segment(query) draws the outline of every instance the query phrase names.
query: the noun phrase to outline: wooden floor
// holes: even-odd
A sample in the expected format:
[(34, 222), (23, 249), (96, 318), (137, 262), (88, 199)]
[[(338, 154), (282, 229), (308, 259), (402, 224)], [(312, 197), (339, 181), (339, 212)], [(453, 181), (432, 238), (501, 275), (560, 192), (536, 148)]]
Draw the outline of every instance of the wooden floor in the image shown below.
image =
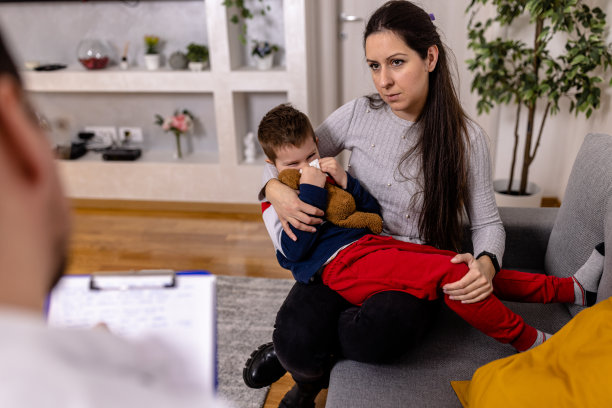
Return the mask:
[[(219, 275), (225, 275), (292, 279), (291, 274), (279, 266), (274, 255), (274, 250), (260, 215), (186, 212), (119, 210), (74, 209), (73, 232), (70, 248), (70, 258), (67, 274), (87, 274), (97, 271), (114, 271), (138, 269), (205, 269)], [(291, 377), (287, 375), (271, 387), (264, 408), (276, 408), (283, 396), (293, 385)], [(317, 398), (317, 408), (325, 407), (326, 391)]]

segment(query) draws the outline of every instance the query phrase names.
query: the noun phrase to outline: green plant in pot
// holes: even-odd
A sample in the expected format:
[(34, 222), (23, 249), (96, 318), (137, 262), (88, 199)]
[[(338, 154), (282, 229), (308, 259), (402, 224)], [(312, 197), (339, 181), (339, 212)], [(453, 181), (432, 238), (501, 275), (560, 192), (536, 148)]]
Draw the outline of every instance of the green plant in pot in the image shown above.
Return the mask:
[(144, 35), (145, 51), (145, 65), (148, 70), (158, 70), (160, 63), (160, 59), (158, 51), (158, 48), (160, 44), (160, 37), (153, 35)]
[(187, 47), (187, 52), (186, 57), (189, 62), (188, 67), (193, 71), (200, 71), (208, 65), (209, 55), (209, 51), (207, 46), (202, 44), (190, 43)]
[(279, 51), (278, 45), (272, 44), (266, 41), (253, 40), (253, 46), (251, 50), (251, 56), (254, 57), (257, 68), (263, 70), (272, 68), (273, 62), (274, 54)]
[[(602, 74), (612, 63), (612, 56), (609, 45), (605, 41), (606, 14), (599, 8), (590, 8), (580, 0), (472, 0), (466, 11), (472, 13), (468, 25), (469, 47), (474, 53), (474, 57), (467, 61), (469, 70), (473, 72), (472, 91), (476, 91), (479, 97), (477, 107), (479, 113), (488, 112), (497, 105), (513, 103), (516, 107), (514, 131), (514, 143), (509, 180), (505, 192), (509, 194), (526, 195), (530, 168), (537, 153), (548, 116), (559, 113), (561, 109), (559, 103), (563, 97), (569, 99), (569, 112), (584, 113), (587, 118), (600, 106), (600, 84), (604, 81)], [(510, 39), (498, 37), (491, 34), (494, 29), (505, 28), (531, 31), (532, 39), (529, 45), (519, 39)], [(518, 190), (512, 190), (519, 144), (521, 139), (524, 147)], [(480, 8), (490, 3), (496, 7), (496, 16), (482, 21), (476, 19)], [(525, 129), (518, 128), (524, 112), (527, 112)], [(559, 44), (563, 44), (562, 50), (558, 50)], [(540, 114), (536, 121), (536, 111)]]

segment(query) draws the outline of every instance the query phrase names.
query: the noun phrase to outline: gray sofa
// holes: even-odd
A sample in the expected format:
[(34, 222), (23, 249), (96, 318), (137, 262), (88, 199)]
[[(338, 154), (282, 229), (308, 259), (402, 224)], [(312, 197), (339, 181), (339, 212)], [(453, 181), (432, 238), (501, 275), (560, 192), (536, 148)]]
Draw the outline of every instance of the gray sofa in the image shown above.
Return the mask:
[[(605, 241), (608, 251), (598, 294), (598, 301), (612, 296), (612, 228), (612, 135), (591, 134), (586, 137), (575, 161), (561, 208), (557, 209), (545, 208), (500, 208), (500, 214), (506, 230), (507, 238), (503, 267), (533, 272), (569, 276), (587, 259), (596, 244)], [(472, 328), (443, 305), (434, 328), (424, 340), (423, 344), (410, 352), (394, 365), (371, 365), (344, 360), (337, 363), (332, 371), (326, 408), (393, 407), (461, 407), (449, 381), (470, 379), (477, 368), (489, 362), (515, 353), (511, 346), (501, 344)], [(580, 311), (580, 307), (557, 304), (526, 304), (505, 302), (510, 308), (518, 313), (530, 324), (549, 333), (555, 333), (574, 315)]]

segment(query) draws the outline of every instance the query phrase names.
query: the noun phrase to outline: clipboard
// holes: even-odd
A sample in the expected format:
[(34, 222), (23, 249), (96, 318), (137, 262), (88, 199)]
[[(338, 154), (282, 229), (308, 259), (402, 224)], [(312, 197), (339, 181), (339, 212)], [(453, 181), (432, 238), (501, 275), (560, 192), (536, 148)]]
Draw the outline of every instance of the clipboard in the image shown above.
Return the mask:
[(218, 381), (217, 371), (216, 318), (216, 283), (215, 276), (206, 271), (141, 270), (120, 272), (101, 272), (90, 275), (64, 275), (46, 300), (47, 323), (52, 327), (75, 329), (90, 329), (103, 322), (113, 334), (127, 339), (142, 340), (151, 337), (161, 340), (188, 361), (195, 380), (207, 391), (216, 392)]

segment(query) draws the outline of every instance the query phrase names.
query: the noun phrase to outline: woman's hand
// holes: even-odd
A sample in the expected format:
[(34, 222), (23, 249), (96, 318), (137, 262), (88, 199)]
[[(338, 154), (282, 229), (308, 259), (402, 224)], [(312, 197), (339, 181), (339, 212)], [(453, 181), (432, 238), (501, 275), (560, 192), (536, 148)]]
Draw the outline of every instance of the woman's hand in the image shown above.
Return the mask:
[(493, 286), (492, 281), (495, 274), (495, 269), (491, 260), (488, 256), (483, 256), (476, 260), (471, 253), (457, 254), (450, 262), (457, 264), (460, 263), (466, 263), (470, 270), (458, 281), (443, 286), (442, 288), (445, 294), (449, 295), (449, 299), (460, 301), (463, 303), (475, 303), (483, 300), (493, 292)]
[(285, 232), (295, 242), (297, 238), (289, 226), (290, 223), (294, 228), (304, 231), (313, 232), (317, 230), (310, 225), (320, 224), (323, 220), (317, 217), (323, 217), (324, 212), (316, 207), (305, 203), (299, 199), (296, 191), (285, 185), (276, 179), (272, 179), (266, 184), (265, 191), (266, 197), (270, 202), (274, 208)]
[(319, 159), (319, 164), (322, 171), (330, 175), (335, 181), (342, 189), (347, 189), (347, 177), (346, 172), (338, 162), (332, 157), (326, 157)]

